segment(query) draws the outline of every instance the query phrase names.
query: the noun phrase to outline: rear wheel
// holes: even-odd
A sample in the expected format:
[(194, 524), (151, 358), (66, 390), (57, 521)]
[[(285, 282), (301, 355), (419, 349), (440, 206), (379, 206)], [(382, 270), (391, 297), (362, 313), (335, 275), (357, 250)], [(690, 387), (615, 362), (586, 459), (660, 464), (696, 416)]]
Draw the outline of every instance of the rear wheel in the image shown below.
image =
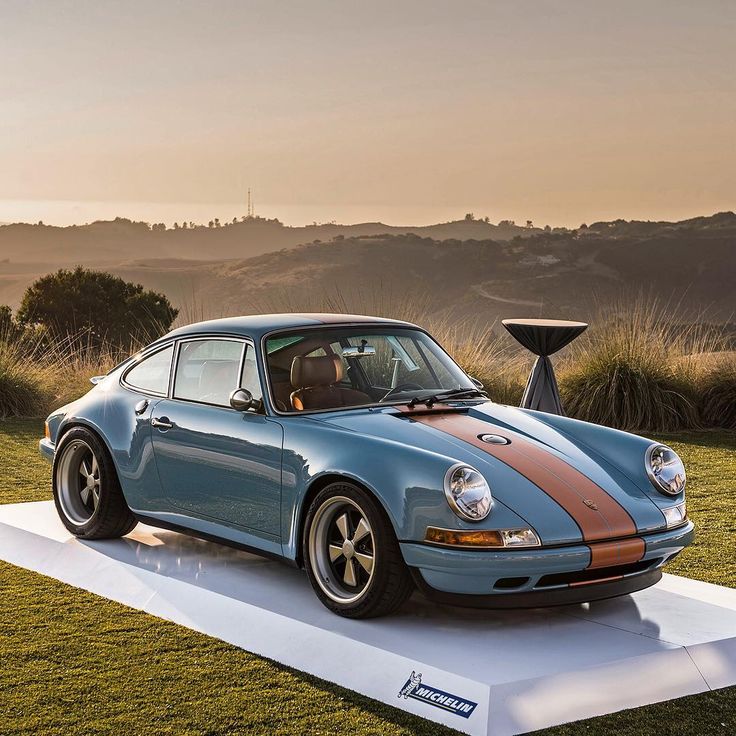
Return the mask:
[(399, 608), (412, 593), (413, 583), (403, 559), (392, 527), (384, 511), (371, 496), (360, 488), (350, 483), (335, 483), (322, 490), (314, 499), (307, 514), (303, 542), (303, 556), (310, 581), (317, 595), (325, 606), (337, 614), (352, 618), (367, 618), (385, 615)]
[(125, 535), (135, 527), (136, 521), (124, 498), (112, 460), (107, 449), (95, 434), (85, 428), (78, 427), (72, 429), (63, 436), (55, 453), (52, 479), (54, 500), (59, 515), (66, 528), (76, 536), (87, 539), (115, 538)]

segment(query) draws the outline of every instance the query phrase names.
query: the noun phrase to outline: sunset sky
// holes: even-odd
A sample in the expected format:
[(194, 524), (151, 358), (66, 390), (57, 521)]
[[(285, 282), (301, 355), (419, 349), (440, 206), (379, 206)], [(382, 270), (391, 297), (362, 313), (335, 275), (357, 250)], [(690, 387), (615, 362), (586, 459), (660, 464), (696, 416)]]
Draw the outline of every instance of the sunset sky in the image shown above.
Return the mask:
[(257, 212), (289, 222), (383, 220), (397, 225), (461, 218), (467, 211), (490, 218), (567, 225), (612, 218), (679, 219), (736, 207), (736, 2), (672, 0), (453, 2), (394, 0), (390, 2), (164, 2), (0, 1), (0, 220), (65, 221), (117, 214), (172, 221), (242, 212), (247, 188), (253, 188)]

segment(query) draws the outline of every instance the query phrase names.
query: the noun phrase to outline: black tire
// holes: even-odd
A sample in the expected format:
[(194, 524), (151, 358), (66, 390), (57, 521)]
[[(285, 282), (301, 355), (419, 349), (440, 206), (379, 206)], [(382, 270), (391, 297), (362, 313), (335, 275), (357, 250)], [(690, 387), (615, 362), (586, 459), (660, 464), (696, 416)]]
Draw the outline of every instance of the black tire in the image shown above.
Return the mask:
[[(75, 427), (63, 435), (55, 452), (52, 476), (53, 495), (58, 514), (65, 526), (73, 535), (85, 539), (104, 539), (121, 537), (130, 532), (137, 523), (125, 500), (112, 459), (106, 447), (96, 434), (86, 428)], [(85, 458), (88, 465), (96, 466), (97, 493), (87, 492), (87, 502), (82, 499), (87, 486), (79, 490), (74, 487), (75, 476), (82, 477), (82, 469)], [(76, 482), (81, 485), (81, 481), (77, 477)]]
[[(384, 616), (397, 610), (412, 595), (414, 584), (403, 558), (392, 526), (384, 510), (372, 496), (361, 488), (349, 482), (339, 482), (327, 486), (316, 495), (307, 512), (302, 541), (302, 552), (306, 570), (313, 588), (321, 602), (331, 611), (345, 617), (358, 619)], [(365, 536), (353, 546), (352, 540), (341, 555), (345, 566), (340, 569), (340, 557), (333, 559), (330, 550), (337, 554), (340, 538), (358, 540), (360, 523), (354, 523), (361, 515), (368, 525), (370, 540)], [(339, 525), (338, 521), (345, 514), (350, 533), (340, 534), (330, 544), (330, 530), (337, 532)], [(348, 564), (355, 570), (350, 577), (357, 580), (355, 589), (344, 582), (347, 575), (346, 568)], [(364, 560), (370, 559), (371, 573), (366, 572)]]

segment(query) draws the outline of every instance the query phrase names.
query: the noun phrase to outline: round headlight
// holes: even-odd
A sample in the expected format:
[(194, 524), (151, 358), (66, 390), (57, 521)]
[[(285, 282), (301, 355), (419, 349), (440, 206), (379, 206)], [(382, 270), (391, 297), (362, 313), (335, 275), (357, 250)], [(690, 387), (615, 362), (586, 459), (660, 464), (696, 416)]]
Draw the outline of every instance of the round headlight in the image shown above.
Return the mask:
[(449, 505), (458, 516), (469, 521), (479, 521), (487, 517), (490, 512), (492, 504), (492, 498), (490, 488), (484, 477), (475, 469), (467, 465), (459, 464), (450, 468), (445, 477), (445, 492)]
[(648, 448), (646, 455), (646, 469), (649, 477), (655, 487), (661, 492), (668, 495), (676, 495), (684, 490), (686, 482), (685, 466), (679, 456), (669, 447), (657, 443)]

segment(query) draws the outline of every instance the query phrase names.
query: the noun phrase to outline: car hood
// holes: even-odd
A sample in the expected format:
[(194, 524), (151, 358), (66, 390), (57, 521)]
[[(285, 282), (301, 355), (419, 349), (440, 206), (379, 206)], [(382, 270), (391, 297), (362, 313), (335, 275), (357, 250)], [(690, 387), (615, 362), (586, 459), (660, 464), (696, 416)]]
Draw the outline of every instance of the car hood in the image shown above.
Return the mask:
[[(624, 471), (632, 462), (616, 463), (616, 442), (607, 456), (567, 433), (546, 423), (525, 410), (486, 402), (458, 409), (427, 411), (422, 405), (413, 410), (406, 407), (389, 407), (364, 411), (332, 413), (315, 419), (364, 435), (381, 438), (444, 456), (450, 464), (457, 462), (469, 463), (485, 475), (496, 499), (534, 526), (546, 544), (609, 539), (662, 529), (665, 519), (646, 490)], [(496, 445), (479, 438), (485, 435), (495, 435)], [(631, 453), (631, 447), (622, 447), (620, 452)]]

